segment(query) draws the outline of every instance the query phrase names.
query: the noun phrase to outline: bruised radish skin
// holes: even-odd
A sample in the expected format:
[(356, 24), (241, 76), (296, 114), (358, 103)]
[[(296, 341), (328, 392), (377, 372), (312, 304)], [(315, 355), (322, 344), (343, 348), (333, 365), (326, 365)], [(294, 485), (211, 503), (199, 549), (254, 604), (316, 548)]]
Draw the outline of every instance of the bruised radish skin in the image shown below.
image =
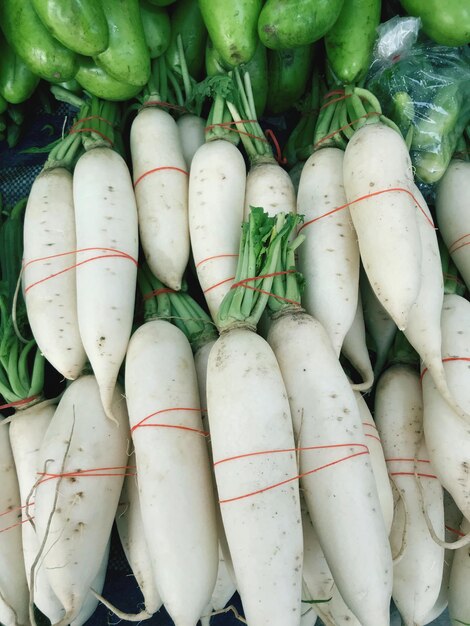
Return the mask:
[(355, 391), (354, 394), (360, 414), (365, 437), (369, 450), (371, 463), (387, 534), (389, 535), (392, 524), (394, 508), (394, 500), (383, 449), (379, 434), (368, 406), (360, 392)]
[[(449, 599), (448, 606), (451, 622), (453, 626), (457, 626), (470, 623), (470, 596), (468, 591), (470, 583), (470, 546), (468, 545), (455, 550), (454, 557), (450, 574), (449, 585)], [(464, 535), (470, 534), (470, 523), (468, 519), (464, 518), (459, 531)]]
[[(188, 218), (188, 172), (177, 124), (170, 114), (158, 108), (149, 107), (141, 110), (132, 123), (130, 134), (130, 144), (136, 200), (138, 209), (140, 238), (146, 260), (152, 272), (159, 280), (172, 289), (177, 290), (181, 288), (182, 277), (189, 259), (190, 245)], [(146, 173), (156, 169), (169, 167), (179, 169), (164, 169), (153, 172), (140, 179)]]
[(190, 172), (189, 187), (189, 223), (192, 252), (199, 282), (205, 297), (212, 319), (216, 320), (220, 304), (233, 283), (237, 267), (246, 181), (246, 166), (240, 150), (230, 142), (221, 139), (211, 141), (201, 146), (194, 156)]
[(98, 248), (89, 252), (80, 253), (77, 257), (77, 262), (94, 257), (113, 254), (100, 249), (109, 248), (129, 256), (121, 257), (99, 258), (81, 265), (76, 269), (78, 317), (81, 338), (98, 384), (105, 413), (112, 418), (111, 404), (118, 373), (125, 356), (133, 322), (137, 269), (138, 241), (137, 211), (128, 167), (122, 157), (115, 151), (101, 146), (90, 150), (79, 158), (74, 171), (73, 188), (76, 221), (77, 249)]
[(411, 162), (405, 142), (397, 132), (381, 123), (375, 123), (361, 127), (348, 143), (344, 154), (344, 185), (347, 201), (351, 203), (350, 212), (357, 235), (362, 263), (374, 292), (400, 330), (407, 328), (409, 312), (418, 295), (421, 281), (421, 244), (417, 216), (418, 209), (407, 191), (395, 191), (357, 201), (367, 195), (393, 188), (400, 188), (412, 192), (414, 186)]
[(450, 163), (444, 175), (437, 186), (435, 206), (437, 220), (440, 232), (453, 260), (464, 280), (468, 289), (470, 289), (470, 234), (468, 228), (470, 220), (470, 162), (454, 159)]
[(352, 324), (347, 332), (342, 345), (342, 352), (362, 378), (362, 382), (353, 384), (352, 388), (357, 391), (369, 391), (373, 385), (374, 379), (374, 375), (366, 340), (365, 326), (363, 312), (362, 303), (360, 294), (358, 294), (356, 313)]
[(9, 426), (0, 422), (0, 475), (1, 479), (0, 502), (0, 570), (0, 620), (3, 626), (28, 626), (29, 595), (24, 562), (22, 558), (21, 503), (17, 476), (9, 438)]
[[(470, 521), (470, 492), (469, 469), (470, 447), (470, 428), (469, 423), (456, 414), (438, 391), (431, 377), (428, 371), (422, 375), (422, 382), (424, 409), (424, 431), (431, 461), (441, 484), (452, 496), (455, 502), (466, 518)], [(463, 410), (470, 411), (470, 378), (469, 374), (470, 344), (470, 304), (464, 297), (453, 295), (445, 295), (441, 319), (442, 345), (442, 354), (446, 376), (451, 393)], [(468, 360), (444, 360), (453, 357), (460, 357)]]
[[(40, 555), (48, 574), (50, 584), (65, 610), (65, 617), (56, 624), (66, 626), (78, 617), (100, 570), (107, 547), (128, 461), (127, 454), (129, 425), (125, 401), (118, 385), (115, 390), (112, 409), (118, 424), (106, 418), (100, 399), (98, 384), (93, 376), (83, 376), (72, 383), (65, 391), (54, 414), (40, 449), (39, 464), (49, 474), (58, 475), (74, 473), (72, 477), (52, 478), (37, 484), (34, 496), (36, 529), (42, 549)], [(90, 471), (90, 475), (82, 477), (74, 475), (80, 471)], [(94, 473), (109, 473), (109, 476), (93, 476)]]
[[(143, 525), (149, 552), (153, 563), (156, 586), (166, 609), (177, 626), (195, 626), (210, 599), (216, 580), (218, 560), (218, 539), (209, 461), (200, 412), (196, 375), (191, 347), (183, 332), (166, 320), (154, 320), (143, 325), (132, 336), (126, 359), (126, 389), (131, 427), (136, 426), (142, 420), (158, 411), (163, 412), (145, 422), (181, 426), (192, 431), (169, 427), (136, 427), (133, 431)], [(183, 410), (167, 411), (174, 408)]]
[[(310, 515), (317, 532), (325, 556), (341, 596), (363, 626), (389, 624), (389, 606), (392, 584), (392, 561), (388, 539), (358, 407), (348, 379), (344, 373), (325, 330), (318, 321), (305, 313), (295, 311), (283, 314), (273, 319), (268, 339), (279, 363), (288, 394), (295, 431), (299, 441), (301, 482)], [(312, 471), (350, 455), (358, 455), (317, 471)], [(307, 449), (313, 446), (325, 446), (318, 449)], [(338, 450), (333, 446), (346, 446)]]
[[(34, 516), (34, 505), (27, 507), (28, 499), (37, 480), (37, 472), (42, 470), (38, 464), (39, 451), (46, 432), (57, 406), (48, 400), (16, 413), (10, 425), (10, 440), (18, 478), (21, 499), (22, 513), (22, 519), (26, 520), (29, 515)], [(34, 603), (45, 616), (53, 623), (57, 621), (64, 615), (64, 611), (57, 597), (51, 589), (44, 564), (41, 560), (36, 569), (34, 579)], [(24, 562), (29, 587), (31, 569), (39, 549), (39, 541), (33, 525), (27, 521), (21, 525)]]
[[(144, 598), (144, 607), (148, 615), (152, 615), (158, 611), (162, 604), (155, 582), (154, 568), (159, 566), (157, 562), (152, 562), (145, 537), (140, 502), (138, 483), (138, 477), (129, 475), (125, 478), (121, 495), (120, 504), (116, 514), (116, 525), (124, 552), (133, 574)], [(136, 466), (134, 451), (129, 458), (129, 466)]]
[[(72, 174), (63, 167), (43, 170), (34, 181), (29, 194), (24, 219), (23, 283), (25, 290), (24, 296), (29, 321), (34, 338), (45, 357), (63, 377), (74, 380), (81, 372), (87, 360), (80, 335), (78, 323), (76, 291), (76, 253), (75, 219), (73, 201)], [(58, 273), (59, 275), (47, 279), (47, 277)]]
[(271, 216), (283, 212), (287, 213), (291, 212), (296, 213), (296, 199), (293, 184), (287, 172), (277, 163), (273, 159), (265, 160), (261, 158), (251, 166), (246, 179), (246, 188), (244, 206), (244, 220), (248, 219), (250, 211), (250, 207), (263, 207), (265, 211)]
[(339, 356), (344, 339), (353, 322), (357, 310), (360, 259), (357, 239), (348, 207), (329, 215), (325, 214), (347, 203), (343, 182), (343, 151), (336, 148), (325, 148), (313, 153), (306, 162), (301, 174), (297, 198), (297, 212), (305, 216), (304, 221), (305, 227), (300, 226), (300, 231), (306, 238), (298, 250), (299, 268), (305, 278), (305, 289), (302, 300), (304, 308), (323, 325), (331, 340), (337, 355)]
[(205, 142), (205, 132), (206, 120), (198, 116), (191, 114), (185, 114), (178, 118), (177, 123), (182, 149), (184, 159), (186, 163), (188, 170), (190, 169), (194, 155), (197, 151)]
[(444, 565), (444, 549), (435, 542), (431, 536), (422, 510), (419, 487), (414, 475), (416, 458), (416, 470), (420, 475), (418, 479), (422, 485), (424, 502), (430, 518), (438, 536), (444, 536), (444, 512), (442, 487), (434, 475), (434, 469), (429, 459), (423, 436), (423, 408), (419, 374), (406, 365), (394, 365), (384, 373), (378, 382), (375, 401), (375, 416), (390, 474), (401, 496), (395, 503), (395, 513), (390, 538), (393, 554), (397, 555), (401, 551), (404, 540), (406, 544), (400, 559), (394, 563), (393, 599), (406, 625), (417, 626), (424, 624), (426, 617), (432, 609), (439, 595)]
[[(245, 616), (250, 626), (298, 626), (301, 613), (302, 559), (302, 535), (294, 437), (288, 399), (277, 361), (270, 347), (260, 336), (245, 328), (236, 328), (222, 334), (209, 354), (207, 386), (208, 412), (217, 484), (223, 520)], [(278, 449), (288, 451), (281, 453), (251, 454)], [(285, 484), (270, 488), (269, 487), (286, 480)], [(245, 454), (250, 456), (224, 461)]]

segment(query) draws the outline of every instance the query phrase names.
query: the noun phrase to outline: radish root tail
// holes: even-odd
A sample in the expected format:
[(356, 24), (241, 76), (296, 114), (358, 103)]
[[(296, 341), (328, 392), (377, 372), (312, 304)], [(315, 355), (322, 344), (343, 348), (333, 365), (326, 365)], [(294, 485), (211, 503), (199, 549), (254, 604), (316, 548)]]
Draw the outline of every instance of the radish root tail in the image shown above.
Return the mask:
[(101, 595), (91, 588), (90, 589), (91, 593), (107, 608), (120, 619), (129, 621), (134, 622), (139, 622), (143, 620), (148, 619), (153, 615), (145, 610), (145, 609), (139, 613), (135, 614), (131, 614), (124, 612), (120, 610), (107, 600)]
[(400, 499), (403, 507), (404, 519), (404, 524), (402, 538), (402, 542), (400, 548), (398, 552), (395, 556), (392, 556), (393, 565), (397, 565), (400, 562), (404, 555), (407, 547), (407, 534), (408, 510), (406, 505), (406, 501), (401, 491), (398, 487), (394, 478), (389, 475), (389, 479), (395, 492), (396, 492), (398, 499), (397, 503), (395, 505), (395, 509)]
[(431, 519), (430, 518), (425, 504), (423, 487), (418, 472), (416, 459), (415, 464), (414, 473), (418, 488), (419, 498), (421, 507), (428, 529), (433, 540), (441, 547), (451, 550), (455, 550), (470, 544), (470, 532), (454, 542), (447, 542), (438, 536), (435, 530)]

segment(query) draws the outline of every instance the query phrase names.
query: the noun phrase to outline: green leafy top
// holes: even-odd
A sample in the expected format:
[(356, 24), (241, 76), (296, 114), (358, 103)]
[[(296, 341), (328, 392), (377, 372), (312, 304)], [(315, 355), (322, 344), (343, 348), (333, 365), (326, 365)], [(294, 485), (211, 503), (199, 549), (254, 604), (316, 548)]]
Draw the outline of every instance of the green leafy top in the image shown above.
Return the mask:
[(222, 331), (239, 326), (246, 326), (255, 329), (272, 293), (273, 285), (283, 247), (293, 228), (293, 222), (296, 218), (291, 214), (281, 214), (271, 217), (260, 207), (252, 207), (248, 222), (243, 222), (238, 264), (234, 283), (222, 302), (217, 317), (217, 326)]
[(7, 403), (20, 403), (27, 399), (41, 395), (44, 383), (44, 359), (31, 335), (26, 313), (25, 304), (21, 296), (16, 299), (16, 290), (20, 276), (23, 248), (23, 213), (27, 200), (22, 200), (10, 210), (4, 208), (1, 213), (0, 230), (1, 249), (0, 262), (0, 394)]
[(184, 332), (188, 339), (195, 353), (201, 346), (216, 339), (218, 334), (214, 324), (210, 317), (204, 310), (187, 292), (185, 288), (177, 292), (166, 287), (152, 274), (148, 265), (145, 264), (139, 268), (138, 275), (139, 286), (144, 302), (144, 318), (145, 322), (155, 319), (166, 319), (174, 324)]

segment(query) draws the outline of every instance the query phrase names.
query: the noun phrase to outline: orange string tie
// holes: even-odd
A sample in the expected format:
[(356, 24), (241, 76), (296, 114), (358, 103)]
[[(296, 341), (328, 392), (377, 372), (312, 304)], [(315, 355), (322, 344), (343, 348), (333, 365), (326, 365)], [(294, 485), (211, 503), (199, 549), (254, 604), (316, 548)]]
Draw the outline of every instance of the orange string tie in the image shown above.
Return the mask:
[(138, 178), (134, 183), (134, 190), (139, 183), (146, 177), (154, 173), (166, 170), (175, 171), (179, 172), (187, 176), (190, 174), (185, 170), (176, 166), (163, 166), (157, 167), (152, 169), (145, 172), (140, 176)]
[(342, 448), (360, 448), (360, 451), (353, 453), (317, 467), (313, 469), (260, 489), (235, 497), (219, 500), (220, 505), (240, 500), (257, 495), (300, 479), (304, 477), (335, 465), (341, 462), (370, 453), (367, 445), (360, 443), (346, 443), (344, 444), (339, 444), (312, 446), (295, 448), (279, 449), (270, 450), (247, 453), (222, 459), (213, 463), (214, 467), (223, 463), (263, 455), (270, 455), (280, 453), (290, 453), (300, 451), (307, 451)]
[[(420, 472), (400, 471), (396, 471), (392, 472), (388, 472), (390, 476), (415, 476), (415, 474), (420, 477), (428, 478), (437, 479), (436, 475), (425, 473)], [(385, 459), (386, 463), (401, 462), (415, 463), (413, 462), (421, 463), (430, 464), (430, 460), (426, 459), (400, 458), (388, 458), (390, 459)]]
[(231, 289), (234, 289), (241, 286), (246, 288), (275, 298), (278, 300), (298, 306), (301, 306), (301, 303), (291, 299), (285, 298), (257, 287), (248, 284), (246, 284), (250, 282), (272, 277), (288, 274), (295, 273), (295, 270), (287, 270), (283, 271), (275, 272), (268, 274), (262, 275), (254, 277), (249, 277), (247, 278), (232, 284)]
[[(468, 245), (470, 245), (470, 233), (468, 233), (460, 237), (455, 241), (453, 242), (449, 248), (449, 253), (452, 254), (456, 252), (458, 250)], [(468, 239), (468, 241), (464, 240)]]
[(0, 410), (9, 409), (9, 408), (13, 408), (27, 404), (39, 398), (38, 394), (30, 397), (16, 401), (2, 405), (0, 405)]
[(381, 195), (385, 193), (400, 192), (406, 193), (411, 197), (418, 208), (422, 213), (432, 228), (435, 227), (433, 222), (429, 217), (417, 199), (411, 191), (405, 188), (396, 187), (388, 189), (379, 190), (358, 198), (331, 210), (306, 222), (299, 227), (298, 232), (299, 234), (302, 229), (324, 218), (334, 214), (349, 207), (350, 206), (359, 202), (365, 200)]
[[(116, 466), (112, 467), (102, 467), (82, 470), (81, 468), (74, 471), (59, 473), (37, 472), (37, 475), (44, 477), (36, 483), (38, 485), (49, 480), (67, 478), (74, 479), (78, 477), (124, 477), (137, 475), (133, 472), (128, 472), (128, 470), (135, 470), (135, 466)], [(115, 471), (117, 470), (125, 470), (123, 471)]]
[(30, 265), (35, 263), (47, 261), (51, 259), (60, 258), (66, 256), (87, 252), (98, 251), (105, 252), (105, 254), (97, 255), (74, 264), (40, 279), (24, 288), (25, 294), (34, 287), (46, 281), (61, 275), (66, 272), (74, 269), (92, 261), (100, 259), (117, 258), (128, 259), (138, 266), (137, 260), (127, 253), (114, 248), (98, 247), (90, 247), (56, 254), (35, 259), (33, 259), (23, 264), (23, 271)]
[(183, 425), (164, 423), (147, 423), (151, 418), (164, 413), (186, 411), (193, 411), (201, 413), (203, 409), (196, 407), (172, 407), (159, 410), (148, 415), (131, 427), (131, 436), (136, 429), (143, 427), (153, 427), (168, 428), (192, 432), (201, 435), (205, 437), (209, 436), (209, 433), (200, 429)]
[(113, 141), (103, 133), (96, 129), (90, 127), (82, 128), (77, 128), (78, 125), (84, 122), (96, 119), (108, 124), (112, 129), (113, 125), (109, 120), (97, 115), (93, 115), (86, 117), (80, 119), (73, 124), (69, 131), (69, 134), (72, 134), (84, 132), (92, 132), (98, 135), (106, 141), (112, 146), (114, 145)]
[[(442, 363), (458, 361), (469, 362), (470, 362), (470, 357), (447, 357), (442, 359)], [(426, 368), (423, 369), (423, 370), (420, 377), (421, 383), (425, 375), (428, 370), (427, 366)]]

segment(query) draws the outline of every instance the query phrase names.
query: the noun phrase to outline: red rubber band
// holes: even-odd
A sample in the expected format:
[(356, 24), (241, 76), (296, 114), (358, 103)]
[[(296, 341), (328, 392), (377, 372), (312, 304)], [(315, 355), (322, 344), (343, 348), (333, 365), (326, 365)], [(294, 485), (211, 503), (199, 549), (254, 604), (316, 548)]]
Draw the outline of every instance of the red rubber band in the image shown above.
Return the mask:
[(130, 431), (131, 435), (137, 428), (144, 427), (156, 427), (171, 428), (175, 429), (188, 431), (193, 432), (199, 434), (203, 436), (207, 436), (210, 434), (208, 432), (195, 428), (181, 425), (177, 425), (160, 423), (145, 423), (150, 419), (155, 416), (160, 414), (165, 413), (177, 411), (196, 411), (200, 412), (203, 410), (199, 408), (183, 407), (172, 407), (170, 408), (162, 409), (150, 414), (145, 417), (139, 422), (133, 426)]
[(255, 123), (259, 120), (239, 120), (237, 121), (229, 121), (210, 125), (205, 128), (206, 131), (216, 127), (226, 128), (232, 131), (249, 137), (260, 141), (264, 143), (268, 143), (268, 139), (265, 137), (261, 137), (252, 133), (236, 128), (232, 128), (230, 127), (237, 124), (250, 123)]
[(423, 214), (428, 222), (433, 228), (435, 227), (433, 221), (428, 216), (412, 192), (405, 188), (394, 187), (396, 188), (393, 188), (376, 191), (364, 196), (362, 196), (354, 200), (333, 209), (302, 224), (298, 230), (299, 234), (302, 229), (325, 217), (327, 217), (356, 203), (361, 201), (366, 200), (385, 193), (396, 192), (404, 192), (411, 196), (412, 199)]
[(233, 257), (231, 258), (237, 257), (240, 255), (238, 254), (217, 254), (219, 255), (214, 255), (206, 258), (200, 261), (196, 264), (196, 269), (200, 267), (203, 264), (211, 260), (222, 258), (226, 258)]
[[(418, 475), (416, 476), (428, 478), (437, 479), (438, 476), (419, 472), (411, 472), (399, 471), (397, 472), (388, 472), (390, 476), (413, 476)], [(425, 463), (429, 464), (431, 460), (425, 459), (401, 458), (392, 458), (386, 459), (386, 463), (393, 462), (412, 462)]]
[[(470, 233), (466, 233), (468, 234), (463, 235), (453, 242), (449, 248), (449, 253), (452, 254), (463, 247), (470, 244), (470, 241), (465, 242), (461, 243), (460, 242), (465, 239), (470, 238)], [(456, 244), (461, 244), (459, 245)]]
[(84, 132), (91, 132), (96, 134), (106, 141), (112, 146), (114, 145), (113, 141), (103, 133), (97, 130), (92, 128), (85, 127), (83, 128), (78, 129), (74, 129), (72, 128), (69, 132), (69, 134), (74, 134)]
[(98, 115), (91, 115), (86, 117), (85, 117), (78, 120), (73, 124), (69, 132), (73, 130), (79, 124), (83, 122), (95, 119), (102, 121), (108, 125), (112, 128), (115, 126), (108, 120)]
[[(135, 472), (129, 473), (126, 471), (130, 469), (135, 469), (135, 466), (117, 466), (113, 467), (104, 467), (60, 473), (37, 472), (37, 475), (45, 477), (38, 481), (37, 485), (52, 479), (64, 478), (87, 477), (100, 477), (117, 476), (124, 477), (136, 475)], [(114, 472), (114, 470), (126, 470), (123, 472)]]
[(281, 301), (292, 304), (298, 306), (302, 303), (290, 299), (279, 296), (275, 294), (259, 288), (246, 284), (246, 283), (262, 279), (267, 278), (293, 273), (296, 271), (294, 270), (286, 270), (258, 276), (254, 277), (249, 277), (235, 283), (231, 286), (231, 290), (240, 286), (275, 298)]
[(327, 93), (323, 96), (323, 99), (326, 99), (333, 95), (344, 95), (345, 93), (346, 92), (342, 89), (336, 89), (338, 90), (333, 90)]
[(0, 406), (0, 410), (17, 407), (17, 406), (21, 406), (25, 404), (27, 404), (39, 398), (39, 395), (36, 395), (20, 400), (5, 404)]
[[(326, 108), (332, 104), (338, 102), (342, 101), (352, 96), (354, 94), (346, 94), (343, 92), (338, 91), (337, 93), (339, 97), (333, 99), (328, 102), (327, 102), (320, 107), (320, 110)], [(329, 92), (331, 93), (324, 97), (326, 98), (328, 96), (333, 95), (337, 95), (333, 92)]]
[(181, 112), (190, 112), (183, 106), (164, 101), (153, 100), (147, 102), (143, 104), (140, 110), (153, 107), (159, 106), (170, 109), (177, 110)]
[[(442, 363), (456, 361), (461, 361), (470, 362), (470, 357), (447, 357), (442, 359)], [(424, 376), (428, 370), (427, 366), (426, 368), (424, 368), (420, 376), (420, 380), (422, 381), (424, 377)]]
[(343, 444), (339, 444), (303, 447), (262, 451), (239, 455), (220, 460), (213, 463), (214, 466), (230, 461), (261, 455), (290, 452), (340, 448), (347, 447), (351, 448), (356, 447), (364, 448), (363, 451), (351, 454), (313, 469), (269, 486), (252, 492), (231, 498), (219, 500), (219, 504), (224, 504), (244, 499), (267, 491), (289, 483), (337, 464), (355, 457), (369, 454), (369, 449), (365, 444), (357, 443), (347, 443)]
[(272, 140), (273, 143), (276, 151), (275, 158), (278, 163), (283, 165), (287, 163), (287, 159), (286, 158), (282, 156), (282, 153), (279, 142), (273, 130), (272, 129), (268, 129), (265, 131), (265, 135)]
[(150, 170), (144, 173), (138, 178), (134, 184), (134, 189), (136, 188), (139, 182), (147, 176), (156, 172), (157, 172), (165, 170), (170, 170), (177, 171), (186, 175), (190, 175), (187, 171), (175, 166), (161, 166), (163, 167), (158, 167)]
[(20, 526), (25, 523), (30, 521), (30, 518), (26, 518), (22, 520), (21, 520), (16, 523), (9, 526), (0, 530), (0, 533), (2, 533), (17, 527)]
[(159, 288), (161, 289), (156, 289), (151, 292), (148, 293), (143, 295), (143, 299), (146, 300), (150, 299), (153, 297), (161, 295), (167, 293), (177, 293), (176, 291), (170, 288)]
[(453, 528), (447, 525), (445, 525), (445, 529), (461, 537), (465, 537), (465, 533), (464, 533), (459, 530)]
[(25, 287), (25, 293), (35, 286), (80, 266), (95, 260), (110, 258), (122, 258), (130, 260), (138, 267), (138, 261), (125, 252), (113, 248), (99, 247), (90, 247), (57, 254), (31, 260), (23, 264), (23, 270), (31, 264), (48, 260), (50, 259), (63, 257), (69, 255), (98, 250), (108, 252), (112, 252), (113, 254), (98, 255), (76, 263), (57, 272), (51, 274)]
[(226, 283), (234, 280), (236, 276), (232, 276), (217, 283), (211, 286), (204, 290), (203, 291), (204, 294)]
[(20, 511), (30, 506), (34, 505), (34, 502), (32, 502), (27, 505), (21, 505), (13, 508), (2, 513), (0, 513), (0, 517), (10, 514), (16, 511)]
[(339, 128), (333, 132), (323, 137), (313, 146), (313, 150), (317, 150), (315, 149), (324, 142), (333, 137), (337, 134), (346, 129), (351, 127), (362, 119), (368, 118), (372, 116), (379, 116), (382, 114), (379, 112), (373, 111), (368, 113), (367, 113), (360, 117)]

